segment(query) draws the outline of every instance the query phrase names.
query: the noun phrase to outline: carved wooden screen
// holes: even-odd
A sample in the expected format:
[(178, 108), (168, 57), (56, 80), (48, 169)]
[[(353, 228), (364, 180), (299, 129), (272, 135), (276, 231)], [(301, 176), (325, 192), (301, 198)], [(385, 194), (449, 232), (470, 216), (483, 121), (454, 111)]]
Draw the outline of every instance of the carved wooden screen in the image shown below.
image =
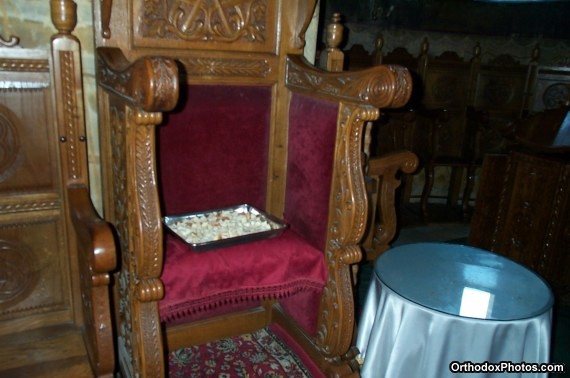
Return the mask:
[[(37, 321), (52, 321), (72, 318), (69, 267), (69, 259), (66, 253), (65, 223), (62, 217), (64, 210), (61, 189), (58, 150), (55, 133), (48, 51), (0, 48), (0, 128), (0, 262), (0, 269), (3, 283), (0, 298), (0, 320), (14, 319), (28, 315), (35, 315)], [(1, 327), (14, 327), (10, 322), (1, 322)]]

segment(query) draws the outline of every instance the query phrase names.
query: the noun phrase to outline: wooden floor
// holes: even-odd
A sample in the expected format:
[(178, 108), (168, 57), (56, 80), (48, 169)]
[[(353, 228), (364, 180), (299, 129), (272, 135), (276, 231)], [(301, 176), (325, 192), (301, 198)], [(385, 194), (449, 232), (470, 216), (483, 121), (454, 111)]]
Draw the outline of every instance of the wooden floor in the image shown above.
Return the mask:
[(71, 325), (59, 325), (55, 326), (0, 336), (0, 378), (10, 378), (55, 377), (71, 377), (75, 378), (92, 377), (92, 373), (90, 368), (81, 333), (78, 327)]

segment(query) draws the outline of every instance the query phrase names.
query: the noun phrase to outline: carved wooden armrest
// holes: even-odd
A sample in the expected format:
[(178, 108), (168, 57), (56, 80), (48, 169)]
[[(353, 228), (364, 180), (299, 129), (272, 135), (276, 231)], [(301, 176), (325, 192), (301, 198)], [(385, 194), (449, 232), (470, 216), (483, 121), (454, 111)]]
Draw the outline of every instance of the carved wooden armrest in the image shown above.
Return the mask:
[(83, 331), (90, 362), (96, 376), (105, 376), (115, 370), (114, 341), (111, 310), (110, 285), (111, 272), (116, 268), (117, 258), (113, 232), (111, 226), (99, 217), (92, 205), (87, 188), (82, 185), (68, 187), (68, 194), (71, 216), (77, 242), (77, 257), (79, 265), (82, 307), (84, 322)]
[(70, 211), (74, 227), (78, 240), (79, 246), (87, 246), (86, 250), (81, 249), (79, 253), (87, 253), (88, 260), (93, 274), (105, 274), (113, 271), (116, 267), (116, 255), (114, 237), (112, 229), (110, 225), (99, 217), (92, 205), (87, 188), (82, 186), (68, 188), (68, 193), (70, 205)]
[(389, 248), (389, 244), (395, 236), (397, 225), (397, 218), (395, 202), (396, 189), (400, 186), (401, 180), (398, 175), (399, 171), (410, 175), (418, 168), (418, 159), (416, 155), (409, 151), (396, 151), (379, 157), (374, 157), (369, 160), (368, 167), (368, 176), (374, 177), (378, 182), (379, 188), (376, 193), (377, 197), (377, 205), (380, 221), (373, 225), (373, 250), (369, 252), (368, 260), (373, 260), (381, 253)]
[(287, 86), (299, 89), (334, 97), (341, 100), (355, 101), (364, 105), (370, 105), (376, 108), (396, 108), (404, 106), (410, 98), (412, 90), (412, 78), (408, 70), (402, 66), (381, 65), (358, 71), (328, 72), (312, 67), (301, 56), (289, 55), (287, 61)]
[(148, 112), (163, 112), (172, 110), (178, 101), (179, 89), (179, 76), (177, 64), (173, 59), (161, 57), (142, 57), (133, 62), (128, 61), (120, 49), (114, 48), (97, 48), (98, 68), (98, 81), (101, 86), (109, 91), (121, 96), (135, 107), (139, 107)]

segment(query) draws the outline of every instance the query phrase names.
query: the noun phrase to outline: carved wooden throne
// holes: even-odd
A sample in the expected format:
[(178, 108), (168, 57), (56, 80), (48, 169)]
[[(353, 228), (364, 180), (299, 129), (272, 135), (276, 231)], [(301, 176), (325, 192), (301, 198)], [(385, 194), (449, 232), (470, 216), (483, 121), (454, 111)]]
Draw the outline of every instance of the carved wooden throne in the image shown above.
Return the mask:
[[(97, 215), (90, 202), (83, 97), (80, 43), (72, 33), (75, 27), (75, 2), (68, 0), (51, 0), (51, 18), (58, 32), (51, 37), (51, 50), (21, 48), (16, 37), (6, 41), (0, 37), (0, 376), (7, 377), (55, 376), (64, 377), (112, 376), (115, 368), (115, 358), (110, 306), (110, 277), (117, 263), (112, 228)], [(45, 43), (48, 47), (50, 39), (46, 36)]]
[[(165, 375), (165, 351), (254, 330), (272, 324), (323, 372), (331, 376), (352, 375), (354, 364), (350, 355), (354, 326), (354, 309), (350, 266), (362, 259), (359, 243), (365, 227), (367, 203), (362, 168), (363, 124), (378, 117), (380, 108), (404, 105), (411, 91), (409, 73), (400, 67), (380, 66), (361, 72), (327, 73), (312, 67), (301, 57), (306, 30), (316, 1), (245, 0), (222, 3), (211, 1), (116, 1), (95, 3), (99, 96), (106, 199), (105, 217), (117, 227), (121, 253), (121, 269), (116, 281), (119, 360), (123, 374), (159, 377)], [(245, 202), (287, 221), (288, 229), (278, 237), (198, 253), (164, 230), (162, 216), (233, 206)]]

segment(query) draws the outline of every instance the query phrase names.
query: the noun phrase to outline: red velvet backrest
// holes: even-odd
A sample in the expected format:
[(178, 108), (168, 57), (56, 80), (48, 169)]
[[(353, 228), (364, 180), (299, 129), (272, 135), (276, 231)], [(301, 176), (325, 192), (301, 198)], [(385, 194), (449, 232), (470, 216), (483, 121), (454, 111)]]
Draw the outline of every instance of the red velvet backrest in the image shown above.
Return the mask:
[(162, 204), (165, 215), (179, 214), (237, 205), (244, 203), (263, 209), (265, 205), (267, 173), (269, 126), (271, 103), (271, 87), (264, 86), (207, 85), (190, 85), (182, 97), (176, 110), (168, 114), (163, 125), (158, 128), (157, 142), (158, 156), (158, 172), (160, 183)]
[(324, 250), (326, 241), (327, 225), (333, 171), (338, 110), (338, 104), (320, 99), (294, 93), (290, 103), (289, 122), (288, 163), (285, 208), (285, 217), (291, 228), (302, 236), (317, 248)]

